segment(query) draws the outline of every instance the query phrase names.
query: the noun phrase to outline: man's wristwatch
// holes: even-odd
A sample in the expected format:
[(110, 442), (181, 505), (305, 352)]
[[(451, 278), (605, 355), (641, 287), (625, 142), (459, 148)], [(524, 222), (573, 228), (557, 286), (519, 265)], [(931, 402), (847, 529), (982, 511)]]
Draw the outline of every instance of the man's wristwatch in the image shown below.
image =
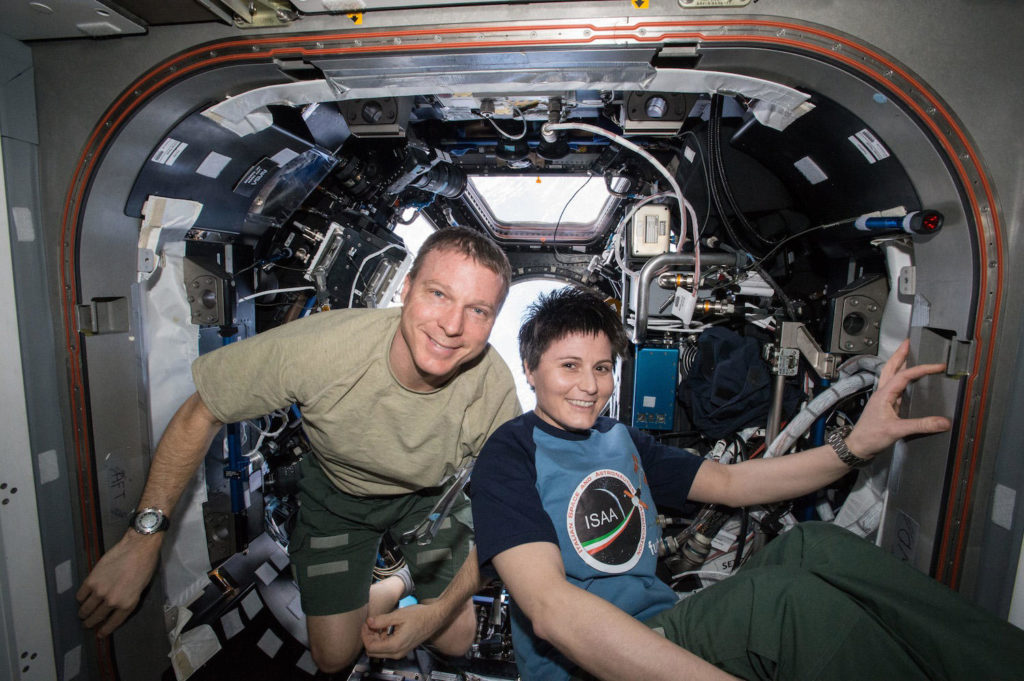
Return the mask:
[(845, 439), (852, 432), (852, 427), (848, 425), (834, 430), (828, 436), (827, 441), (836, 453), (840, 460), (851, 468), (859, 468), (868, 465), (872, 459), (867, 459), (854, 455), (849, 449)]
[(151, 535), (162, 531), (166, 531), (169, 527), (169, 518), (158, 508), (149, 507), (138, 510), (133, 513), (130, 518), (130, 527), (135, 531), (144, 535)]

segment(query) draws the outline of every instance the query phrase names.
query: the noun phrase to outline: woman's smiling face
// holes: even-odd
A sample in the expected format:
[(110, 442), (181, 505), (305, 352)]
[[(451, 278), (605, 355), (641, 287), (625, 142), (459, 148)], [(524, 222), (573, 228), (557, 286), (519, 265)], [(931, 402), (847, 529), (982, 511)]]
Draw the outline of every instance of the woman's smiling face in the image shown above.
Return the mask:
[(553, 342), (542, 355), (535, 370), (526, 369), (527, 380), (536, 392), (537, 404), (534, 411), (544, 421), (562, 430), (583, 431), (592, 427), (614, 390), (614, 359), (610, 341), (603, 333), (586, 335), (574, 333)]

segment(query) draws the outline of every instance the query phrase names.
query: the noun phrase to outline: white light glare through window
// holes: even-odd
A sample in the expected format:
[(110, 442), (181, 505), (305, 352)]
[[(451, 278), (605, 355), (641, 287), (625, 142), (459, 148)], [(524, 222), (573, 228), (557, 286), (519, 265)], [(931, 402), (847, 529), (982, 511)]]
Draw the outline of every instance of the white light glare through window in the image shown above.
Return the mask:
[[(596, 220), (609, 197), (606, 187), (600, 177), (553, 175), (540, 176), (532, 175), (513, 176), (474, 176), (470, 178), (478, 193), (486, 202), (495, 218), (505, 224), (539, 223), (555, 225), (561, 213), (561, 224), (588, 224)], [(566, 203), (579, 190), (567, 207)]]
[[(410, 224), (395, 223), (394, 232), (402, 239), (411, 257), (415, 258), (425, 240), (434, 232), (435, 228), (431, 222), (421, 215), (417, 216)], [(395, 307), (400, 305), (400, 288), (394, 299), (387, 302), (386, 307)], [(404, 215), (402, 219), (408, 219), (409, 215)]]
[(490, 337), (490, 342), (512, 370), (521, 407), (524, 412), (532, 410), (536, 404), (535, 394), (528, 385), (519, 354), (518, 334), (524, 314), (528, 306), (537, 299), (539, 295), (560, 289), (567, 286), (567, 282), (550, 279), (530, 279), (513, 284), (506, 301), (497, 318)]
[[(403, 241), (410, 254), (415, 257), (424, 242), (435, 230), (434, 226), (421, 213), (409, 224), (396, 223), (394, 227), (394, 231)], [(409, 215), (403, 215), (403, 219), (408, 219)]]

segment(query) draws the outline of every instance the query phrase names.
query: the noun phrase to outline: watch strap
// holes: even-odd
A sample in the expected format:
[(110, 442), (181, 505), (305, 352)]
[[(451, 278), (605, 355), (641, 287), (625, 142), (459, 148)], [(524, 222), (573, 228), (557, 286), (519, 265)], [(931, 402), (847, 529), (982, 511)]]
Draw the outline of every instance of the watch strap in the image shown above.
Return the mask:
[(842, 462), (852, 468), (860, 468), (869, 464), (872, 460), (857, 456), (850, 451), (845, 439), (853, 429), (849, 426), (844, 426), (832, 431), (828, 436), (827, 441)]

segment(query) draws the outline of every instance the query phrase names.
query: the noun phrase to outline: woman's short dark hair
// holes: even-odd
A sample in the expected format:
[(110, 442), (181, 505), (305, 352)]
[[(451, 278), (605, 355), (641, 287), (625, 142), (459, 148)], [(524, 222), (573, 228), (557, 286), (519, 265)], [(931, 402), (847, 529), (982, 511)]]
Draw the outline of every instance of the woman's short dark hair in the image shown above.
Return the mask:
[(464, 255), (499, 275), (503, 283), (502, 302), (504, 302), (511, 284), (511, 268), (507, 257), (504, 252), (492, 239), (480, 232), (466, 227), (455, 226), (435, 231), (425, 240), (418, 253), (408, 274), (410, 280), (415, 280), (427, 255), (431, 252), (446, 250), (453, 251)]
[(624, 354), (628, 341), (618, 314), (608, 303), (589, 291), (573, 287), (566, 287), (541, 296), (529, 306), (519, 333), (520, 354), (525, 366), (532, 371), (536, 369), (543, 354), (554, 342), (572, 334), (593, 335), (605, 334), (611, 344), (614, 358)]

